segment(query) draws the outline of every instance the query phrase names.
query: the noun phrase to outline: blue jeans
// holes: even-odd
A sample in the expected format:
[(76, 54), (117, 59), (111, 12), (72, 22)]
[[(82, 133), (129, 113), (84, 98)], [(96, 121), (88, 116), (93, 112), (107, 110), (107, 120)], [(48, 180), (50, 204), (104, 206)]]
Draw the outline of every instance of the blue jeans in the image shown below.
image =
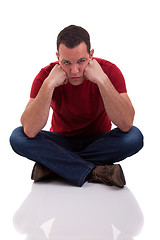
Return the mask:
[(39, 132), (35, 138), (28, 138), (23, 131), (23, 127), (19, 127), (14, 130), (10, 138), (10, 143), (14, 151), (18, 154), (29, 159), (39, 163), (45, 166), (62, 177), (68, 180), (74, 184), (78, 186), (82, 186), (86, 180), (87, 175), (91, 172), (96, 165), (101, 165), (112, 164), (120, 161), (138, 152), (143, 146), (143, 136), (139, 129), (133, 126), (128, 132), (122, 132), (120, 129), (116, 128), (108, 132), (102, 133), (95, 136), (87, 137), (83, 138), (65, 137), (61, 135), (48, 131), (43, 131)]

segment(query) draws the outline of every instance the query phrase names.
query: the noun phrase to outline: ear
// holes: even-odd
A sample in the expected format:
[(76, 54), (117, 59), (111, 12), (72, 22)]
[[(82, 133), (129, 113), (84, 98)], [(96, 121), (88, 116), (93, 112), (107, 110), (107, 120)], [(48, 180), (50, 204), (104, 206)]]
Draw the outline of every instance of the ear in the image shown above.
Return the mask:
[(56, 54), (58, 60), (59, 62), (59, 53), (57, 51)]
[(93, 48), (90, 52), (90, 59), (92, 60), (94, 52), (94, 50)]

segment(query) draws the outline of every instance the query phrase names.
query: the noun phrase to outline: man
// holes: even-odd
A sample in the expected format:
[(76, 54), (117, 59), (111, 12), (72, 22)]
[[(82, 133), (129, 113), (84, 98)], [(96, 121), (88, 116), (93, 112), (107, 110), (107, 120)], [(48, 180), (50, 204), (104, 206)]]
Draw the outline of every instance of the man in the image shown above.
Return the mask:
[[(113, 64), (105, 60), (93, 58), (94, 51), (90, 45), (90, 37), (87, 31), (81, 27), (72, 25), (63, 29), (59, 34), (57, 38), (57, 54), (58, 62), (54, 62), (41, 70), (34, 80), (30, 95), (30, 99), (21, 117), (22, 126), (14, 130), (10, 138), (10, 142), (12, 147), (15, 152), (23, 156), (36, 162), (32, 172), (32, 180), (37, 181), (51, 177), (55, 173), (80, 187), (85, 181), (94, 182), (101, 182), (107, 185), (114, 185), (118, 187), (122, 187), (126, 184), (124, 175), (120, 164), (114, 164), (138, 152), (143, 147), (143, 137), (140, 131), (135, 127), (133, 127), (134, 109), (130, 100), (127, 94), (125, 82), (124, 78), (120, 70)], [(52, 123), (50, 131), (42, 131), (48, 120), (50, 106), (53, 110)], [(118, 127), (111, 131), (111, 121)]]

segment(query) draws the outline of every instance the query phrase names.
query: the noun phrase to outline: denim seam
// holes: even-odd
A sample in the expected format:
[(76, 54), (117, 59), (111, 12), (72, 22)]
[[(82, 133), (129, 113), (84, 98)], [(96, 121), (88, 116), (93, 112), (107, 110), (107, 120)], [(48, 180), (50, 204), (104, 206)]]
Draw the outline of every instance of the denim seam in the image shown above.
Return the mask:
[(79, 185), (82, 186), (84, 183), (85, 179), (89, 173), (90, 171), (88, 170), (92, 170), (95, 166), (93, 165), (88, 165), (88, 169), (84, 172), (79, 181)]

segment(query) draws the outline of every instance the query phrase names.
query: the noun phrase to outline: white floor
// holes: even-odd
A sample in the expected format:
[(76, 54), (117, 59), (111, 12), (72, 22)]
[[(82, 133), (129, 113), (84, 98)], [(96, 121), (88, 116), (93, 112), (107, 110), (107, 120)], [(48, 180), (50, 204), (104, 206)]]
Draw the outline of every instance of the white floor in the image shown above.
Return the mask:
[(127, 186), (122, 189), (107, 186), (100, 184), (86, 183), (82, 188), (76, 187), (64, 181), (55, 181), (43, 183), (33, 183), (30, 179), (30, 174), (34, 163), (15, 154), (11, 149), (7, 141), (6, 143), (6, 155), (4, 155), (0, 178), (1, 182), (1, 197), (0, 212), (1, 226), (0, 235), (2, 239), (31, 240), (103, 240), (136, 240), (159, 239), (159, 208), (160, 198), (158, 193), (159, 189), (159, 184), (158, 180), (159, 166), (150, 162), (145, 160), (150, 158), (151, 153), (146, 146), (143, 150), (136, 155), (126, 160), (121, 163), (127, 180)]

